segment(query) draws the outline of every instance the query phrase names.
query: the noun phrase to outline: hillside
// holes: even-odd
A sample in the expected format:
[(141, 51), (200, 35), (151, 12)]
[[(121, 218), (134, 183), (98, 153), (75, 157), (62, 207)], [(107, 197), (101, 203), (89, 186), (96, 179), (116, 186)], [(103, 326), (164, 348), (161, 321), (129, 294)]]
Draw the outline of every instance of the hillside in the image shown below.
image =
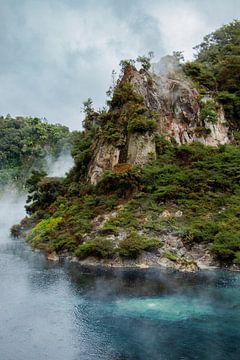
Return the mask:
[(1, 134), (0, 145), (0, 186), (6, 185), (12, 183), (12, 182), (20, 188), (24, 186), (26, 180), (30, 175), (33, 169), (46, 169), (46, 161), (47, 157), (54, 159), (56, 159), (64, 149), (70, 151), (70, 133), (67, 127), (59, 124), (53, 125), (36, 118), (18, 117), (14, 118), (9, 115), (5, 117), (0, 117), (0, 130)]
[[(233, 26), (236, 37), (240, 34), (239, 21), (219, 30), (226, 38), (223, 43), (215, 39), (217, 33), (206, 38), (207, 46), (201, 44), (197, 59), (189, 63), (180, 63), (177, 55), (162, 60), (158, 66), (150, 68), (150, 57), (139, 57), (140, 70), (132, 60), (122, 62), (122, 71), (108, 104), (110, 109), (96, 112), (89, 101), (85, 103), (84, 132), (76, 134), (73, 152), (75, 166), (62, 183), (35, 174), (29, 181), (31, 204), (26, 208), (35, 224), (26, 239), (35, 247), (51, 254), (75, 257), (84, 263), (118, 266), (164, 266), (187, 270), (194, 270), (208, 266), (225, 266), (237, 269), (240, 263), (240, 227), (239, 222), (240, 206), (240, 147), (238, 139), (239, 117), (237, 108), (239, 85), (234, 71), (225, 72), (225, 85), (219, 80), (222, 73), (217, 62), (220, 55), (213, 60), (212, 53), (217, 45), (219, 54), (234, 52), (235, 65), (239, 62), (240, 52), (234, 36), (227, 36)], [(232, 57), (224, 57), (226, 63), (232, 70)], [(211, 83), (207, 71), (211, 71), (215, 84)], [(18, 230), (24, 230), (26, 219)], [(230, 83), (236, 87), (225, 87)]]

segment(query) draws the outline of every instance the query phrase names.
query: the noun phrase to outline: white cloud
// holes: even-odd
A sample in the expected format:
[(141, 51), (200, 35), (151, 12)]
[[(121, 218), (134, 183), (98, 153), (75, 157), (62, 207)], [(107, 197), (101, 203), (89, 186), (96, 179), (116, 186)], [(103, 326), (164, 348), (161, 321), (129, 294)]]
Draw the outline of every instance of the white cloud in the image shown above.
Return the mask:
[[(111, 9), (104, 8), (97, 4), (94, 8), (81, 10), (81, 7), (73, 9), (65, 2), (54, 6), (49, 2), (26, 2), (25, 7), (19, 8), (21, 24), (17, 34), (12, 28), (7, 29), (20, 47), (18, 58), (22, 65), (17, 73), (9, 73), (2, 75), (2, 99), (5, 98), (1, 108), (8, 112), (16, 114), (31, 114), (41, 116), (46, 116), (52, 121), (60, 121), (74, 128), (79, 128), (80, 120), (80, 108), (82, 101), (91, 96), (96, 100), (96, 106), (104, 105), (105, 93), (110, 82), (110, 75), (113, 68), (117, 68), (121, 57), (137, 57), (141, 38), (132, 33), (127, 23), (113, 16)], [(16, 23), (16, 17), (12, 14), (12, 23)], [(12, 86), (8, 87), (11, 79)]]
[[(134, 58), (153, 49), (157, 58), (175, 50), (183, 50), (187, 58), (192, 57), (192, 47), (200, 42), (203, 36), (221, 24), (225, 18), (224, 7), (219, 7), (206, 0), (199, 1), (195, 0), (123, 0), (119, 1), (111, 0), (89, 0), (85, 1), (63, 0), (9, 0), (5, 2), (0, 1), (0, 108), (2, 114), (10, 113), (14, 115), (28, 115), (46, 117), (53, 122), (61, 122), (73, 128), (79, 128), (81, 121), (80, 107), (82, 102), (88, 97), (92, 97), (97, 108), (104, 105), (106, 91), (110, 83), (112, 69), (118, 69), (119, 61), (124, 58)], [(213, 19), (208, 15), (214, 10), (219, 19), (213, 23)], [(229, 0), (225, 7), (228, 11), (228, 22), (231, 15), (229, 3), (236, 0)]]
[(201, 13), (194, 8), (194, 6), (186, 2), (181, 1), (177, 2), (170, 1), (166, 3), (153, 4), (149, 11), (152, 17), (157, 19), (159, 30), (162, 35), (162, 41), (165, 52), (170, 54), (174, 51), (183, 51), (186, 59), (192, 58), (193, 54), (192, 47), (201, 42), (203, 36), (212, 30), (211, 24), (207, 23), (203, 13)]

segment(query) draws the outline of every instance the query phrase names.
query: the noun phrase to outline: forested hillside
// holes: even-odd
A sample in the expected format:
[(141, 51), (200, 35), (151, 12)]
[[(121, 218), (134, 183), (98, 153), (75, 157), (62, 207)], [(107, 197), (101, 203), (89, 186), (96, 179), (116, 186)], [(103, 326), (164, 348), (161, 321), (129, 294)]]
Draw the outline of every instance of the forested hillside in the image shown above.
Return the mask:
[(38, 118), (18, 117), (14, 118), (9, 115), (5, 117), (0, 117), (0, 185), (8, 184), (12, 181), (21, 186), (24, 185), (24, 182), (30, 174), (31, 169), (41, 169), (44, 165), (44, 159), (48, 156), (57, 157), (64, 148), (69, 149), (70, 145), (70, 134), (68, 128), (59, 124), (55, 125), (42, 121)]
[(195, 61), (189, 62), (184, 65), (184, 69), (187, 75), (191, 76), (198, 86), (202, 94), (211, 92), (215, 95), (219, 102), (223, 104), (225, 112), (233, 128), (240, 129), (240, 52), (240, 24), (239, 20), (236, 20), (231, 23), (222, 27), (216, 31), (204, 37), (203, 42), (199, 45), (195, 47)]

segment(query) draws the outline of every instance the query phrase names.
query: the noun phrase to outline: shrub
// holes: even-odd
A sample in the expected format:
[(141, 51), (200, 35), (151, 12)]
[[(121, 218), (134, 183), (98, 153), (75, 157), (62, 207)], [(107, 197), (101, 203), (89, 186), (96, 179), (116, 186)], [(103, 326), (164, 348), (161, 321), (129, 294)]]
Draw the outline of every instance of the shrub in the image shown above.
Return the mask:
[(158, 155), (164, 155), (162, 154), (169, 156), (169, 159), (171, 159), (174, 157), (175, 153), (174, 145), (163, 136), (158, 134), (155, 135), (156, 151)]
[(15, 224), (17, 225), (13, 225), (10, 230), (11, 236), (14, 238), (19, 238), (21, 236), (22, 232), (22, 228), (20, 224)]
[(128, 123), (128, 132), (130, 133), (137, 132), (141, 133), (148, 132), (153, 132), (157, 129), (157, 125), (156, 120), (143, 115), (139, 115), (131, 118), (130, 119)]
[(174, 262), (177, 262), (178, 258), (176, 254), (175, 253), (165, 252), (164, 252), (163, 256), (168, 259)]
[(218, 233), (215, 237), (213, 244), (211, 248), (221, 259), (233, 259), (236, 253), (237, 254), (240, 250), (240, 231), (238, 231), (234, 229), (227, 229), (229, 230), (224, 230)]
[(235, 257), (233, 261), (235, 264), (240, 264), (240, 251), (238, 251), (235, 253)]
[(110, 120), (106, 122), (107, 123), (103, 125), (101, 129), (101, 132), (104, 139), (109, 141), (112, 142), (117, 141), (120, 139), (120, 135), (121, 133), (118, 128), (116, 122), (112, 121), (115, 119), (110, 119)]
[(216, 104), (214, 100), (208, 100), (204, 102), (202, 102), (201, 106), (200, 117), (202, 121), (206, 121), (214, 124), (215, 123), (216, 123), (218, 119), (218, 115), (216, 107)]
[(111, 258), (114, 254), (114, 247), (111, 241), (99, 237), (94, 240), (88, 241), (87, 241), (77, 247), (75, 254), (78, 258), (83, 259), (89, 256), (95, 256), (101, 258)]
[(128, 102), (132, 102), (140, 104), (143, 103), (143, 99), (141, 95), (134, 91), (131, 84), (127, 82), (121, 82), (114, 90), (112, 99), (110, 103), (111, 107), (114, 108), (119, 108), (121, 107)]
[(117, 226), (113, 224), (109, 221), (108, 222), (104, 224), (101, 228), (102, 229), (97, 230), (102, 234), (113, 234), (117, 233), (118, 228), (117, 227)]
[(119, 244), (118, 249), (120, 256), (132, 258), (136, 258), (142, 250), (148, 250), (152, 248), (154, 248), (161, 245), (160, 241), (159, 240), (154, 238), (152, 239), (147, 239), (146, 236), (140, 235), (136, 232), (135, 231), (131, 231), (124, 240), (122, 240)]
[(27, 241), (32, 242), (30, 243), (34, 246), (38, 246), (41, 242), (48, 241), (48, 233), (56, 228), (61, 221), (63, 217), (56, 217), (58, 218), (51, 217), (42, 220), (32, 229), (27, 237)]
[(104, 194), (108, 193), (112, 193), (115, 192), (121, 197), (125, 195), (130, 192), (132, 192), (138, 188), (139, 184), (139, 175), (137, 171), (135, 170), (128, 170), (121, 172), (117, 172), (107, 171), (105, 172), (103, 177), (99, 183), (98, 184), (98, 192), (104, 193)]

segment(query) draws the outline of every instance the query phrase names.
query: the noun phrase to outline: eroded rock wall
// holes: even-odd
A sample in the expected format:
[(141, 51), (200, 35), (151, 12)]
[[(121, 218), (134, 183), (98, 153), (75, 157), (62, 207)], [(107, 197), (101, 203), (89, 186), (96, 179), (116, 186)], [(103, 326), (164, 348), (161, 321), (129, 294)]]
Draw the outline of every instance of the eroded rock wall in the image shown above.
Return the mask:
[(231, 142), (231, 138), (224, 114), (223, 108), (218, 104), (216, 104), (216, 119), (213, 121), (207, 117), (203, 118), (201, 114), (201, 109), (207, 101), (215, 101), (208, 97), (202, 100), (197, 90), (184, 79), (180, 80), (145, 71), (139, 71), (133, 67), (129, 67), (123, 76), (121, 82), (130, 83), (134, 91), (142, 96), (145, 107), (156, 114), (157, 129), (154, 133), (146, 132), (134, 132), (127, 135), (123, 129), (127, 128), (128, 119), (125, 115), (125, 124), (121, 124), (119, 128), (121, 139), (119, 143), (110, 141), (101, 136), (96, 140), (92, 149), (93, 154), (88, 173), (91, 184), (96, 184), (101, 178), (105, 170), (113, 170), (116, 165), (124, 162), (134, 165), (143, 165), (156, 157), (155, 135), (158, 134), (165, 136), (168, 140), (173, 140), (179, 144), (188, 144), (195, 141), (201, 142), (206, 145), (215, 146)]
[[(224, 114), (223, 107), (217, 104), (217, 119), (214, 123), (207, 119), (202, 119), (200, 114), (201, 104), (201, 100), (198, 91), (194, 88), (185, 80), (180, 80), (172, 79), (159, 75), (145, 72), (141, 73), (136, 70), (126, 76), (126, 81), (129, 81), (133, 86), (134, 90), (142, 95), (146, 106), (150, 109), (158, 114), (158, 132), (170, 140), (173, 139), (179, 144), (187, 144), (196, 141), (200, 142), (206, 145), (217, 146), (221, 144), (225, 144), (230, 142), (231, 138)], [(205, 135), (201, 135), (200, 129), (207, 131), (202, 131)], [(214, 101), (209, 96), (208, 100)]]

